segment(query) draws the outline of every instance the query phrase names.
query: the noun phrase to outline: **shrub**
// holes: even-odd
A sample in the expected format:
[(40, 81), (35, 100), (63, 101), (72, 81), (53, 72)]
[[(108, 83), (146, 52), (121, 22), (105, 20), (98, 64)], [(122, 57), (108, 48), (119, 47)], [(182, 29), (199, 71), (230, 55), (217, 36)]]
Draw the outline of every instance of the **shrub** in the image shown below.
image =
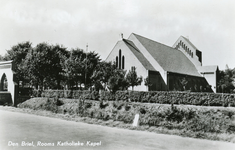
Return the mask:
[(143, 108), (139, 108), (141, 109), (139, 110), (141, 114), (145, 114), (146, 112), (147, 111)]
[(62, 98), (75, 98), (77, 99), (81, 97), (86, 99), (93, 100), (98, 100), (99, 98), (99, 93), (96, 91), (88, 91), (72, 90), (45, 90), (41, 92), (40, 90), (34, 90), (32, 95), (35, 97), (46, 97), (51, 98), (55, 97)]
[(129, 99), (129, 92), (127, 91), (117, 91), (115, 94), (115, 100), (120, 101), (120, 100), (123, 101), (128, 101)]
[(71, 90), (64, 90), (63, 94), (64, 92), (63, 98), (72, 98), (73, 96), (73, 91)]
[(58, 109), (58, 104), (57, 106), (58, 102), (59, 104), (58, 99), (55, 98), (51, 99), (47, 98), (47, 100), (43, 107), (42, 108), (43, 110), (47, 110), (53, 112), (53, 113), (57, 113)]
[(41, 93), (42, 94), (43, 93), (39, 90), (33, 90), (32, 92), (32, 96), (35, 97), (42, 97)]
[(127, 104), (125, 106), (125, 110), (128, 111), (131, 109), (131, 106)]
[(98, 108), (103, 109), (104, 109), (110, 104), (106, 103), (102, 102), (104, 101), (100, 101), (100, 107)]
[(100, 99), (103, 100), (114, 101), (115, 99), (115, 94), (111, 92), (106, 91), (102, 91), (100, 94)]
[(233, 133), (234, 135), (235, 131), (235, 125), (231, 124), (231, 126), (230, 124), (227, 130), (228, 133)]

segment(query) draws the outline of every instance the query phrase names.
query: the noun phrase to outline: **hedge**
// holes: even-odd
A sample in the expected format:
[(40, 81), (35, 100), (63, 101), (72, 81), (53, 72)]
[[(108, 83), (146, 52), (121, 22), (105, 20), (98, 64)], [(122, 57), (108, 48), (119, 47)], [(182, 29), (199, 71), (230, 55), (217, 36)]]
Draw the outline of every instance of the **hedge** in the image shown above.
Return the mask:
[(82, 97), (86, 99), (94, 100), (98, 100), (99, 98), (99, 93), (96, 91), (88, 91), (72, 90), (46, 90), (42, 91), (38, 90), (34, 90), (32, 95), (34, 97), (44, 97), (51, 98), (55, 97), (62, 98), (77, 98), (75, 99)]
[(46, 97), (50, 98), (54, 97), (63, 98), (74, 98), (76, 99), (82, 97), (85, 99), (90, 100), (99, 100), (114, 101), (114, 100), (118, 101), (135, 102), (149, 103), (170, 104), (179, 104), (189, 105), (212, 106), (230, 106), (235, 107), (235, 98), (234, 94), (211, 93), (201, 93), (187, 92), (165, 91), (144, 92), (142, 91), (118, 91), (115, 93), (110, 92), (106, 91), (99, 92), (95, 91), (91, 91), (69, 90), (46, 90), (44, 91), (33, 91), (33, 96), (36, 97)]

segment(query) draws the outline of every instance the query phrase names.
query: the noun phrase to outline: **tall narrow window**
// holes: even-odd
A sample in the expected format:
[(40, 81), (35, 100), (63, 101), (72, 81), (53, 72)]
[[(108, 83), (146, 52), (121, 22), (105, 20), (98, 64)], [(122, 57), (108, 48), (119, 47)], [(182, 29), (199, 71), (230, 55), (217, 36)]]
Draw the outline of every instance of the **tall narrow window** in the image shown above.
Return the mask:
[(122, 56), (122, 69), (124, 69), (125, 65), (125, 58), (126, 57)]
[(116, 66), (118, 69), (118, 56), (116, 56)]
[(121, 48), (119, 51), (119, 69), (121, 69)]
[(7, 78), (5, 73), (4, 73), (1, 78), (0, 83), (0, 91), (8, 91), (8, 83)]
[(131, 69), (131, 71), (135, 71), (135, 66), (132, 66)]

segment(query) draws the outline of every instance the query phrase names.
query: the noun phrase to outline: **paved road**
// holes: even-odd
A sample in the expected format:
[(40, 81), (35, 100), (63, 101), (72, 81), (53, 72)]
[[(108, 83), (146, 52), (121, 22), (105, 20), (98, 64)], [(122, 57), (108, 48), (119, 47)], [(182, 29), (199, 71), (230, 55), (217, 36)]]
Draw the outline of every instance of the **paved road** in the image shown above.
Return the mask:
[(76, 149), (81, 150), (79, 149), (110, 150), (123, 150), (121, 149), (130, 150), (148, 150), (152, 149), (157, 150), (197, 150), (201, 149), (206, 150), (230, 150), (235, 149), (235, 144), (223, 142), (185, 138), (177, 136), (159, 134), (141, 131), (134, 131), (130, 130), (113, 128), (101, 126), (62, 120), (60, 119), (45, 117), (27, 114), (2, 110), (0, 110), (0, 150), (17, 149)]

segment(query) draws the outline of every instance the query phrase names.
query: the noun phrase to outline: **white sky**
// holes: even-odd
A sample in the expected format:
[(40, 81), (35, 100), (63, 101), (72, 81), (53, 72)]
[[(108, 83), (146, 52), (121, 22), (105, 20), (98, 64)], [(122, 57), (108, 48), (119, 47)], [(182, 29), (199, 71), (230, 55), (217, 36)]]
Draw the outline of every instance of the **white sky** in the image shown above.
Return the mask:
[(4, 55), (8, 49), (20, 42), (27, 41), (33, 42), (33, 46), (44, 41), (50, 44), (61, 44), (69, 48), (74, 48), (78, 47), (85, 50), (87, 42), (89, 46), (89, 51), (93, 51), (98, 52), (102, 59), (105, 59), (120, 38), (120, 34), (124, 33), (124, 38), (128, 38), (131, 33), (135, 33), (167, 45), (172, 46), (179, 36), (183, 35), (189, 39), (198, 49), (202, 51), (203, 59), (203, 65), (219, 65), (219, 69), (224, 69), (226, 64), (231, 68), (235, 68), (235, 1), (231, 0), (151, 0), (66, 0), (0, 0), (0, 55)]

